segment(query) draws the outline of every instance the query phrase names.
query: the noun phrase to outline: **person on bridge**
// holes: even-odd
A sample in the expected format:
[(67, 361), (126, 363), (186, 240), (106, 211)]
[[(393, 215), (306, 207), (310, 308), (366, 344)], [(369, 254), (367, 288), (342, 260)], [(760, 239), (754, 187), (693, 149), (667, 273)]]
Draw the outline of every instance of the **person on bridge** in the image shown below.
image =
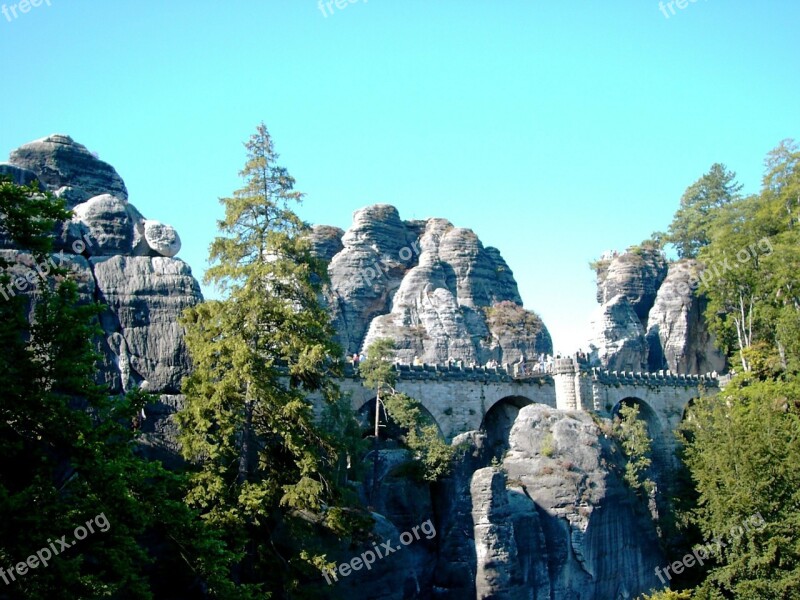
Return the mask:
[(517, 365), (518, 369), (517, 370), (518, 376), (522, 376), (521, 377), (526, 375), (526, 362), (524, 354), (522, 354)]

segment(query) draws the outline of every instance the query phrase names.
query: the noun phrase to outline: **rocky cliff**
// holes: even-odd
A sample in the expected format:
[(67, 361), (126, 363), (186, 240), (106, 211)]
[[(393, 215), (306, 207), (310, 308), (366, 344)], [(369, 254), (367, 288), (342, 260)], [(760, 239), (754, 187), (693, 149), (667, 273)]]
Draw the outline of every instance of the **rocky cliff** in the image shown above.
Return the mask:
[(696, 284), (701, 266), (694, 261), (684, 260), (669, 264), (658, 249), (636, 247), (622, 254), (605, 257), (596, 264), (599, 307), (592, 320), (589, 342), (592, 363), (612, 370), (645, 371), (669, 370), (680, 374), (703, 374), (714, 371), (722, 372), (725, 368), (725, 359), (715, 346), (703, 315), (706, 303)]
[[(405, 547), (366, 571), (354, 573), (327, 589), (330, 598), (367, 598), (399, 600), (408, 598), (522, 600), (631, 599), (661, 586), (654, 569), (665, 562), (646, 500), (636, 495), (622, 480), (621, 451), (589, 414), (564, 412), (536, 404), (520, 409), (510, 431), (505, 432), (508, 451), (500, 464), (490, 465), (492, 454), (488, 439), (497, 432), (468, 432), (453, 440), (462, 450), (451, 476), (431, 487), (403, 476), (407, 453), (399, 450), (382, 450), (380, 456), (378, 495), (373, 502), (379, 529), (393, 542), (416, 525), (432, 518), (437, 536)], [(338, 553), (333, 560), (346, 561), (369, 548), (369, 544)], [(374, 491), (371, 480), (364, 487)]]
[[(98, 342), (103, 359), (104, 378), (113, 393), (121, 393), (138, 386), (158, 395), (161, 401), (149, 408), (144, 424), (144, 441), (158, 450), (165, 446), (173, 450), (174, 433), (169, 417), (181, 403), (180, 384), (190, 366), (178, 318), (184, 309), (203, 300), (200, 288), (187, 264), (175, 257), (181, 246), (179, 235), (171, 226), (144, 218), (128, 200), (128, 193), (123, 180), (112, 166), (100, 160), (84, 146), (63, 135), (53, 135), (27, 144), (11, 152), (8, 163), (0, 164), (0, 175), (11, 176), (16, 183), (38, 182), (40, 187), (64, 199), (74, 215), (71, 221), (58, 224), (53, 263), (71, 268), (85, 298), (99, 301), (108, 307), (100, 318), (104, 334)], [(4, 256), (14, 261), (18, 271), (29, 272), (36, 267), (29, 253), (16, 249), (6, 240), (0, 240)]]
[(649, 371), (664, 369), (686, 374), (699, 374), (716, 371), (722, 373), (726, 367), (725, 357), (717, 348), (703, 316), (706, 308), (706, 299), (696, 289), (702, 267), (694, 260), (686, 259), (670, 264), (666, 277), (658, 292), (653, 306), (648, 316), (646, 338), (649, 350)]
[(456, 227), (447, 220), (437, 218), (411, 222), (402, 220), (396, 208), (386, 205), (373, 205), (355, 212), (352, 226), (346, 232), (330, 227), (316, 227), (312, 234), (312, 244), (318, 256), (329, 261), (330, 284), (325, 295), (342, 345), (348, 355), (364, 351), (376, 338), (389, 337), (396, 341), (399, 360), (410, 363), (416, 358), (424, 362), (441, 364), (451, 358), (469, 363), (483, 364), (493, 359), (499, 362), (514, 362), (523, 354), (531, 357), (541, 352), (552, 352), (552, 343), (547, 329), (537, 316), (524, 310), (513, 274), (497, 249), (484, 247), (473, 231)]

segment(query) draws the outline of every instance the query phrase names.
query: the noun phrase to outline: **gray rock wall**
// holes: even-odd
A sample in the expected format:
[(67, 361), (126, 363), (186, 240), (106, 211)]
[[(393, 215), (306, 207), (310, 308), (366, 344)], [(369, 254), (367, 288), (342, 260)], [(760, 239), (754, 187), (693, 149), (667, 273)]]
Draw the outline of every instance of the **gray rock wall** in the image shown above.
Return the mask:
[[(11, 152), (8, 164), (0, 164), (0, 174), (7, 174), (20, 183), (39, 182), (41, 187), (65, 199), (74, 214), (72, 221), (58, 225), (53, 263), (70, 267), (83, 298), (108, 305), (100, 320), (104, 334), (97, 344), (103, 355), (103, 377), (113, 393), (122, 393), (138, 386), (160, 396), (161, 400), (155, 404), (143, 427), (148, 445), (157, 449), (175, 451), (175, 429), (169, 417), (181, 406), (180, 383), (190, 366), (179, 318), (184, 309), (201, 301), (202, 294), (189, 266), (174, 256), (180, 251), (180, 239), (172, 227), (144, 218), (129, 201), (125, 184), (114, 168), (99, 159), (84, 146), (63, 135), (52, 135), (22, 146)], [(14, 259), (21, 274), (30, 273), (37, 267), (28, 253), (12, 250), (9, 240), (0, 240), (3, 255)], [(32, 282), (22, 293), (30, 293), (41, 279), (32, 276)]]
[(703, 315), (706, 305), (705, 299), (696, 289), (702, 267), (695, 260), (687, 259), (671, 264), (666, 278), (659, 290), (654, 305), (649, 314), (646, 337), (649, 349), (649, 371), (668, 369), (674, 372), (689, 374), (699, 374), (716, 371), (722, 373), (726, 366), (725, 358), (715, 345), (715, 340), (709, 331)]
[(598, 281), (597, 299), (602, 304), (592, 319), (590, 341), (594, 364), (612, 370), (654, 371), (667, 370), (679, 373), (697, 375), (715, 371), (723, 372), (727, 366), (724, 357), (717, 349), (704, 317), (706, 302), (702, 294), (698, 292), (697, 282), (702, 266), (693, 260), (683, 260), (668, 264), (660, 252), (655, 250), (640, 250), (622, 254), (601, 262), (597, 271)]
[(541, 352), (552, 352), (552, 341), (543, 323), (537, 335), (512, 340), (487, 326), (486, 309), (502, 302), (509, 302), (521, 307), (522, 303), (513, 274), (497, 249), (484, 247), (472, 230), (454, 227), (448, 220), (435, 218), (415, 222), (402, 221), (396, 208), (386, 205), (375, 205), (356, 211), (351, 229), (342, 234), (334, 228), (315, 227), (310, 239), (316, 255), (330, 261), (329, 272), (331, 283), (325, 295), (341, 344), (348, 355), (364, 351), (376, 338), (389, 337), (395, 340), (400, 360), (409, 364), (416, 358), (423, 362), (444, 363), (450, 358), (483, 365), (490, 360), (514, 362), (522, 353), (531, 357)]

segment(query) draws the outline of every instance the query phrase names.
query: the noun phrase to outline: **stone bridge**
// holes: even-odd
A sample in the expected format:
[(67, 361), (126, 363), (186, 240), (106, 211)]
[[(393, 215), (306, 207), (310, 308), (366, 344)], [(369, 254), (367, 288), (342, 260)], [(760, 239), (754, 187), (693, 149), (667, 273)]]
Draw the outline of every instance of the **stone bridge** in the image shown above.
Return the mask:
[[(679, 424), (689, 403), (704, 393), (715, 393), (719, 386), (717, 375), (677, 375), (664, 370), (654, 373), (612, 372), (584, 367), (572, 359), (556, 359), (552, 373), (517, 377), (509, 367), (458, 367), (443, 365), (396, 365), (398, 376), (397, 389), (421, 402), (436, 422), (445, 439), (450, 440), (463, 432), (485, 428), (492, 422), (508, 430), (519, 409), (528, 404), (539, 403), (561, 410), (574, 411), (593, 411), (604, 417), (612, 417), (624, 401), (640, 405), (640, 414), (646, 421), (656, 445), (672, 444), (672, 433)], [(353, 408), (362, 412), (374, 410), (375, 392), (364, 387), (355, 369), (348, 368), (345, 379), (340, 382), (341, 390), (351, 395)]]

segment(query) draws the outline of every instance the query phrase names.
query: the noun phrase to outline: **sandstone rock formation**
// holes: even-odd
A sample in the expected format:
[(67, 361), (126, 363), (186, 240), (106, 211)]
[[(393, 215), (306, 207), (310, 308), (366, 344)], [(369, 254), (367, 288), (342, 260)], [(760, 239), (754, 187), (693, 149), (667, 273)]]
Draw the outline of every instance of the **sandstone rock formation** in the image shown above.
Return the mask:
[(69, 208), (94, 196), (105, 194), (110, 194), (127, 201), (127, 190), (123, 180), (112, 166), (102, 161), (94, 155), (84, 146), (73, 141), (69, 136), (55, 134), (26, 144), (10, 153), (9, 164), (28, 170), (36, 175), (44, 187), (60, 196), (65, 195), (69, 198), (68, 202)]
[[(539, 353), (553, 351), (550, 336), (541, 320), (521, 309), (521, 300), (513, 274), (496, 249), (484, 247), (473, 231), (455, 227), (447, 220), (434, 218), (423, 221), (402, 221), (396, 208), (386, 205), (375, 205), (356, 211), (352, 227), (343, 234), (333, 228), (316, 227), (312, 233), (312, 246), (318, 257), (330, 260), (329, 272), (331, 281), (326, 297), (341, 343), (347, 354), (364, 351), (376, 338), (389, 337), (396, 341), (398, 359), (409, 364), (416, 357), (425, 362), (442, 364), (450, 358), (483, 364), (492, 359), (502, 362), (515, 362), (522, 353), (531, 357)], [(492, 308), (504, 303), (516, 306), (520, 310), (504, 312), (509, 317), (499, 325), (487, 318)]]
[(648, 360), (648, 347), (645, 338), (645, 331), (633, 307), (625, 295), (617, 295), (597, 309), (590, 322), (591, 336), (589, 341), (590, 361), (593, 365), (617, 371), (625, 370), (642, 371), (647, 370)]
[[(168, 417), (181, 405), (180, 382), (189, 369), (189, 361), (178, 319), (183, 309), (202, 301), (201, 290), (188, 265), (175, 257), (181, 247), (179, 238), (173, 227), (145, 219), (128, 201), (125, 184), (114, 168), (97, 158), (82, 145), (63, 135), (52, 135), (25, 145), (11, 152), (9, 163), (0, 165), (0, 174), (10, 175), (18, 183), (40, 182), (41, 187), (65, 199), (74, 214), (72, 221), (58, 225), (53, 262), (71, 269), (84, 299), (99, 301), (108, 307), (100, 319), (104, 334), (98, 345), (104, 357), (102, 368), (105, 380), (113, 393), (122, 393), (137, 386), (161, 396), (144, 423), (145, 442), (174, 450), (175, 431)], [(36, 266), (28, 253), (12, 250), (8, 241), (0, 240), (4, 256), (13, 257), (18, 269), (30, 273)]]
[[(683, 374), (703, 374), (714, 371), (721, 372), (727, 367), (724, 357), (716, 347), (704, 317), (705, 298), (696, 290), (700, 266), (695, 260), (683, 260), (668, 264), (659, 250), (644, 248), (605, 258), (597, 263), (598, 290), (597, 299), (602, 305), (593, 318), (590, 344), (594, 364), (611, 370), (632, 371), (646, 370), (650, 371), (667, 370)], [(632, 314), (639, 322), (639, 327), (634, 321)]]
[(653, 570), (663, 562), (655, 527), (642, 503), (621, 480), (613, 466), (618, 454), (611, 451), (611, 445), (587, 413), (566, 413), (531, 404), (521, 410), (512, 430), (502, 472), (495, 468), (478, 470), (472, 478), (478, 570), (477, 598), (518, 598), (554, 600), (572, 598), (634, 598), (644, 592), (661, 587)]
[[(379, 529), (385, 531), (385, 518), (402, 533), (432, 517), (436, 531), (435, 538), (410, 546), (381, 562), (371, 572), (355, 573), (329, 591), (332, 598), (347, 598), (369, 589), (368, 597), (380, 599), (413, 597), (460, 600), (464, 598), (538, 600), (633, 598), (661, 586), (654, 569), (665, 564), (646, 499), (639, 498), (622, 480), (621, 452), (587, 413), (562, 412), (542, 405), (528, 405), (520, 410), (506, 441), (509, 449), (500, 466), (488, 466), (492, 455), (487, 443), (493, 432), (466, 432), (452, 441), (462, 449), (450, 476), (431, 488), (402, 475), (406, 450), (380, 450), (378, 498), (373, 498)], [(366, 481), (364, 494), (375, 492), (371, 481)], [(396, 539), (397, 533), (386, 532), (387, 539)], [(349, 556), (358, 556), (358, 547)]]
[(653, 248), (639, 247), (627, 251), (606, 262), (601, 261), (597, 271), (597, 300), (602, 305), (619, 295), (625, 296), (636, 314), (644, 325), (655, 300), (659, 288), (667, 275), (667, 262), (661, 251)]
[(723, 372), (726, 367), (725, 357), (717, 348), (703, 316), (706, 304), (705, 298), (697, 290), (697, 284), (702, 266), (692, 259), (686, 259), (671, 264), (666, 278), (658, 292), (655, 303), (649, 314), (646, 338), (649, 346), (649, 370), (654, 371), (665, 369), (678, 373), (699, 374), (716, 371)]

